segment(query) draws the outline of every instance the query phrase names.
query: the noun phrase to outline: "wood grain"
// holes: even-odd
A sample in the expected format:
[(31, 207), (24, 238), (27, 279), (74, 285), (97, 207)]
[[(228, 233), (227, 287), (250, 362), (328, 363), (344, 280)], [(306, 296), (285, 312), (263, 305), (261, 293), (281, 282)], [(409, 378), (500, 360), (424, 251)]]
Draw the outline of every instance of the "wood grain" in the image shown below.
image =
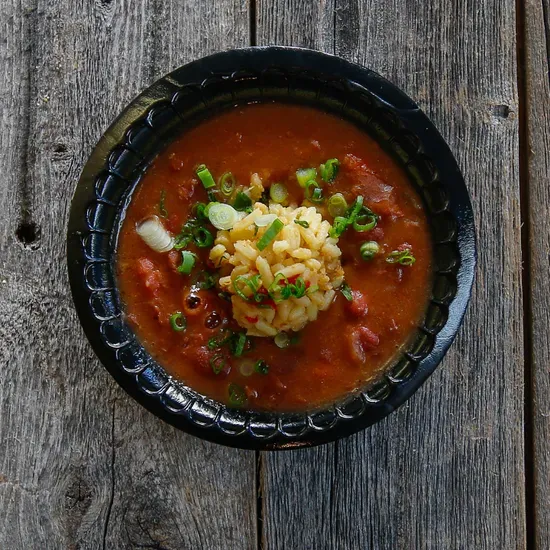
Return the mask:
[(202, 442), (167, 427), (128, 398), (98, 364), (79, 327), (70, 297), (65, 264), (65, 228), (71, 196), (84, 162), (95, 142), (121, 108), (154, 78), (188, 60), (219, 49), (245, 45), (249, 34), (246, 1), (219, 0), (214, 11), (202, 2), (133, 2), (72, 0), (68, 2), (0, 0), (0, 98), (2, 102), (0, 142), (0, 400), (0, 548), (10, 550), (77, 548), (85, 549), (165, 548), (247, 549), (256, 547), (255, 454), (238, 452)]
[(532, 402), (534, 446), (534, 530), (535, 548), (542, 550), (550, 547), (550, 407), (549, 403), (550, 387), (550, 346), (549, 342), (550, 324), (550, 193), (549, 185), (550, 173), (550, 50), (550, 3), (546, 0), (526, 0), (525, 5), (525, 57), (527, 137), (528, 205), (527, 229), (529, 240), (528, 256), (531, 293), (530, 297), (532, 377)]
[(455, 153), (464, 174), (475, 208), (480, 254), (476, 285), (466, 321), (448, 356), (429, 382), (401, 409), (370, 430), (333, 445), (287, 454), (263, 454), (262, 461), (263, 509), (265, 548), (488, 549), (517, 549), (525, 546), (523, 431), (523, 353), (517, 76), (514, 1), (508, 0), (453, 1), (339, 0), (308, 4), (292, 0), (266, 0), (258, 3), (258, 44), (279, 43), (313, 47), (340, 55), (376, 70), (409, 93), (432, 118)]

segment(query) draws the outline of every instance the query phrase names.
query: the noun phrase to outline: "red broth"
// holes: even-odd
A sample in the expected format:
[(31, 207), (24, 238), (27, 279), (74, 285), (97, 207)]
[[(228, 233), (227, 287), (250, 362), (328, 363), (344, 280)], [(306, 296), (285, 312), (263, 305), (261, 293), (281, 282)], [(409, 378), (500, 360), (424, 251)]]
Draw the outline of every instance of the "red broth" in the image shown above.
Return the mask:
[[(156, 158), (136, 189), (121, 230), (117, 262), (118, 282), (128, 320), (147, 350), (173, 376), (203, 394), (230, 405), (230, 387), (245, 394), (244, 406), (258, 410), (291, 411), (309, 409), (337, 400), (379, 376), (409, 341), (425, 312), (431, 279), (432, 248), (428, 225), (421, 202), (404, 173), (372, 138), (347, 121), (311, 108), (273, 103), (236, 107), (206, 121), (183, 134)], [(296, 169), (319, 165), (332, 157), (340, 160), (339, 174), (332, 186), (324, 185), (324, 193), (342, 192), (350, 205), (358, 194), (364, 196), (366, 204), (380, 217), (376, 228), (367, 233), (345, 232), (339, 240), (345, 277), (356, 298), (350, 303), (339, 291), (332, 305), (299, 333), (297, 341), (284, 350), (277, 347), (271, 338), (251, 337), (253, 347), (240, 358), (228, 357), (222, 372), (215, 374), (211, 366), (212, 353), (207, 342), (219, 332), (220, 322), (231, 322), (231, 304), (219, 296), (217, 288), (191, 293), (192, 276), (182, 275), (175, 269), (181, 262), (181, 252), (157, 253), (150, 249), (135, 232), (136, 222), (158, 212), (162, 194), (167, 215), (163, 223), (175, 235), (191, 216), (196, 202), (208, 202), (205, 190), (195, 174), (196, 166), (205, 163), (216, 179), (230, 170), (239, 182), (247, 185), (253, 172), (259, 173), (265, 184), (284, 181), (296, 203), (303, 201), (303, 190), (296, 184)], [(236, 365), (244, 359), (266, 361), (269, 373), (244, 376)], [(413, 266), (387, 263), (391, 251), (410, 248), (416, 260)], [(361, 242), (376, 240), (382, 249), (371, 261), (364, 261), (358, 253)], [(169, 316), (179, 310), (187, 316), (187, 329), (177, 333), (171, 327)], [(194, 270), (208, 268), (208, 249), (190, 248), (200, 257)]]

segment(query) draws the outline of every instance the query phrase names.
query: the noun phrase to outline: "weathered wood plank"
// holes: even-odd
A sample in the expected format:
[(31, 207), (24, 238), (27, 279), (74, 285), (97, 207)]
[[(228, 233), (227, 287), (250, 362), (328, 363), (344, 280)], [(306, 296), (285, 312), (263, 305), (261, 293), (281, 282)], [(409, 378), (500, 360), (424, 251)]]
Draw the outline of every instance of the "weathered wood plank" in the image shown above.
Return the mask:
[(546, 0), (526, 0), (525, 5), (526, 108), (527, 124), (528, 211), (527, 228), (529, 238), (530, 278), (531, 285), (530, 306), (531, 316), (532, 375), (534, 455), (534, 503), (535, 507), (534, 522), (536, 548), (542, 550), (550, 547), (550, 409), (549, 401), (550, 391), (550, 344), (549, 340), (550, 328), (550, 176), (550, 51), (550, 3)]
[(259, 3), (257, 27), (259, 44), (282, 43), (314, 47), (341, 55), (374, 69), (406, 90), (433, 119), (457, 156), (471, 193), (478, 227), (480, 258), (475, 291), (466, 321), (452, 349), (435, 375), (406, 405), (376, 427), (334, 445), (286, 454), (263, 454), (264, 517), (266, 548), (347, 548), (514, 549), (525, 546), (523, 443), (523, 357), (518, 137), (514, 1), (483, 0), (474, 2), (367, 0), (331, 1), (316, 3), (272, 0)]
[(213, 11), (201, 2), (122, 2), (73, 0), (69, 2), (0, 0), (0, 98), (2, 102), (0, 169), (0, 355), (0, 548), (12, 550), (74, 548), (253, 548), (256, 544), (254, 453), (236, 452), (199, 441), (162, 424), (128, 398), (115, 384), (94, 357), (78, 325), (70, 297), (65, 264), (65, 227), (71, 196), (84, 161), (103, 130), (126, 103), (158, 75), (192, 58), (215, 50), (247, 44), (248, 28), (245, 0), (222, 0)]

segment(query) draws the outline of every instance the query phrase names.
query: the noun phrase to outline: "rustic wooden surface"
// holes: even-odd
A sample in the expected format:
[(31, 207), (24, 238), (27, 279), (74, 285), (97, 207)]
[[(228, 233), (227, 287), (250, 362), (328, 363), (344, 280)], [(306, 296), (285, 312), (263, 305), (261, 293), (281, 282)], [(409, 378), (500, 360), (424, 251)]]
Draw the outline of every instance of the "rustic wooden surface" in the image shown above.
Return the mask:
[[(72, 305), (65, 267), (65, 229), (71, 196), (85, 160), (97, 139), (127, 102), (162, 73), (208, 52), (248, 44), (249, 30), (247, 3), (225, 0), (214, 13), (205, 3), (96, 1), (28, 2), (0, 1), (0, 97), (2, 103), (0, 165), (0, 343), (0, 549), (5, 550), (159, 548), (250, 549), (256, 547), (256, 488), (255, 455), (205, 443), (170, 428), (142, 409), (119, 389), (94, 357), (79, 326)], [(40, 237), (33, 241), (32, 224), (36, 224)], [(15, 234), (20, 227), (20, 238), (29, 241), (25, 248)]]
[(550, 260), (550, 63), (550, 2), (546, 0), (527, 0), (525, 7), (526, 67), (526, 160), (528, 191), (526, 198), (527, 214), (527, 264), (531, 292), (529, 305), (530, 323), (530, 340), (532, 363), (532, 376), (528, 377), (532, 389), (533, 447), (529, 450), (533, 453), (534, 495), (533, 516), (536, 548), (542, 550), (550, 547), (550, 350), (548, 335), (550, 331), (550, 294), (549, 290)]
[(523, 439), (523, 371), (518, 114), (514, 1), (482, 0), (470, 3), (439, 0), (430, 2), (369, 0), (345, 2), (334, 0), (318, 3), (272, 0), (259, 3), (257, 31), (259, 44), (286, 43), (322, 49), (366, 65), (393, 81), (415, 98), (434, 121), (458, 158), (473, 200), (479, 238), (480, 259), (475, 291), (466, 321), (453, 348), (435, 375), (403, 408), (372, 429), (335, 444), (294, 454), (263, 454), (264, 513), (266, 548), (500, 549), (521, 549), (525, 542)]
[[(90, 1), (0, 0), (0, 212), (0, 516), (1, 550), (154, 548), (161, 549), (352, 549), (546, 549), (550, 547), (550, 418), (548, 260), (550, 251), (549, 192), (550, 109), (548, 72), (549, 0), (436, 0), (429, 2), (386, 0), (217, 0), (215, 4), (198, 0)], [(65, 268), (64, 234), (71, 195), (86, 157), (109, 122), (132, 97), (164, 73), (203, 54), (252, 42), (302, 45), (328, 51), (373, 68), (406, 90), (431, 116), (457, 156), (473, 200), (479, 236), (480, 262), (473, 299), (463, 328), (441, 368), (407, 404), (376, 427), (338, 443), (304, 451), (262, 455), (258, 469), (255, 453), (221, 448), (174, 431), (137, 406), (113, 382), (95, 358), (81, 332), (71, 302)], [(521, 241), (520, 182), (523, 187), (524, 247)], [(522, 295), (522, 255), (526, 266), (524, 303)], [(524, 405), (528, 415), (524, 433)]]

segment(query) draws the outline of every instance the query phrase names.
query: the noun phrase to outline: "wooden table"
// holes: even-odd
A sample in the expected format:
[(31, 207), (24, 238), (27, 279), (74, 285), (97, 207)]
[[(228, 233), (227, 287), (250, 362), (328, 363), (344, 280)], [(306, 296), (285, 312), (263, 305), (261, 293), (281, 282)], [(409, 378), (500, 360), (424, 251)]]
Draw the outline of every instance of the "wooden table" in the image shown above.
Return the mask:
[[(1, 550), (58, 549), (330, 549), (550, 549), (550, 362), (549, 343), (550, 167), (550, 0), (66, 0), (0, 0), (0, 538)], [(165, 72), (211, 52), (240, 46), (275, 43), (305, 46), (330, 52), (374, 69), (411, 94), (434, 121), (458, 158), (473, 200), (479, 239), (479, 266), (472, 302), (460, 334), (440, 368), (406, 405), (375, 427), (337, 443), (289, 453), (257, 453), (223, 448), (175, 431), (138, 406), (119, 388), (95, 358), (79, 326), (70, 295), (65, 264), (65, 229), (71, 196), (85, 160), (104, 129), (127, 102)]]

